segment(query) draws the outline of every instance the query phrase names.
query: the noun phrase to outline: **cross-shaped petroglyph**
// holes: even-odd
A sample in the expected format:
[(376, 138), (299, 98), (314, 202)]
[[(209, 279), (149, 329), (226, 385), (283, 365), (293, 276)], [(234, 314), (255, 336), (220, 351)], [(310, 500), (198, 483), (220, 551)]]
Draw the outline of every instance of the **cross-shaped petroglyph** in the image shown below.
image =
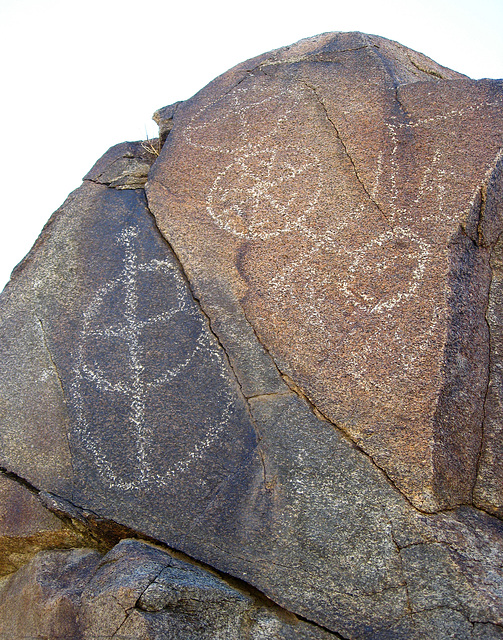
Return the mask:
[[(168, 385), (188, 367), (198, 353), (211, 349), (208, 331), (187, 292), (187, 287), (175, 262), (169, 259), (140, 262), (134, 246), (140, 232), (137, 226), (128, 226), (117, 236), (116, 241), (124, 249), (122, 272), (98, 290), (83, 315), (83, 322), (74, 358), (72, 392), (76, 414), (78, 440), (93, 457), (98, 471), (110, 485), (127, 490), (137, 489), (151, 484), (166, 485), (171, 478), (187, 469), (215, 441), (227, 422), (232, 403), (230, 397), (225, 396), (219, 421), (205, 426), (203, 435), (167, 469), (155, 469), (149, 457), (149, 447), (156, 439), (155, 426), (151, 424), (147, 403), (149, 391)], [(102, 397), (122, 396), (128, 407), (128, 415), (116, 428), (132, 434), (135, 444), (126, 478), (123, 470), (117, 470), (99, 439), (106, 440), (106, 433), (96, 436), (96, 425), (92, 424), (88, 416), (89, 407), (85, 397), (84, 386)], [(169, 340), (169, 327), (181, 319), (188, 316), (198, 329), (198, 336), (191, 339), (189, 348), (159, 375), (153, 377), (143, 343), (145, 330), (160, 325), (166, 329), (165, 334)], [(149, 274), (165, 277), (171, 288), (170, 305), (168, 309), (144, 319), (140, 318), (140, 295), (148, 295), (149, 291), (140, 290), (138, 279)], [(125, 354), (124, 362), (120, 362), (120, 372), (112, 371), (106, 359), (107, 349), (113, 349), (114, 345), (122, 346)], [(117, 320), (103, 327), (103, 318), (107, 316), (111, 307)], [(212, 353), (211, 358), (220, 358), (219, 353)], [(101, 353), (97, 345), (106, 347)], [(168, 345), (160, 345), (161, 350)]]

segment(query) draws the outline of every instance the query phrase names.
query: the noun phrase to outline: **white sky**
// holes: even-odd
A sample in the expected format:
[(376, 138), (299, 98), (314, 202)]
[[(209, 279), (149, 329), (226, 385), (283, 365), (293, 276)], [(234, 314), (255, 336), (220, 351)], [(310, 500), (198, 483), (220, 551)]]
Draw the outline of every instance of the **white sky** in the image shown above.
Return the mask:
[(425, 54), (444, 65), (475, 78), (503, 78), (503, 0), (354, 0), (302, 0), (254, 0), (242, 3), (226, 1), (96, 0), (0, 0), (0, 53), (1, 67), (0, 132), (3, 150), (0, 165), (2, 179), (0, 253), (0, 290), (8, 280), (10, 272), (29, 250), (49, 216), (80, 183), (82, 177), (111, 144), (155, 136), (158, 130), (150, 119), (154, 109), (191, 96), (212, 79), (238, 63), (256, 55), (318, 33), (356, 30), (388, 37)]

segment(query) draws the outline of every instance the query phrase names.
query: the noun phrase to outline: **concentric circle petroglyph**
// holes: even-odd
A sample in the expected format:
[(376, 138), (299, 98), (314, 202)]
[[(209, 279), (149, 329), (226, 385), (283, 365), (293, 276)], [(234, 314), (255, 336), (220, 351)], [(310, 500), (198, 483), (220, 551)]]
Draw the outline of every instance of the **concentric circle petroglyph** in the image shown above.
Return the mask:
[[(377, 313), (390, 310), (414, 295), (423, 277), (427, 261), (430, 254), (429, 244), (406, 228), (397, 227), (381, 234), (362, 247), (354, 250), (355, 256), (344, 277), (338, 283), (339, 290), (356, 306), (370, 313)], [(387, 283), (387, 276), (395, 270), (397, 255), (401, 255), (401, 268), (399, 281)], [(406, 270), (410, 273), (408, 278), (403, 276)], [(389, 246), (392, 250), (388, 251)]]

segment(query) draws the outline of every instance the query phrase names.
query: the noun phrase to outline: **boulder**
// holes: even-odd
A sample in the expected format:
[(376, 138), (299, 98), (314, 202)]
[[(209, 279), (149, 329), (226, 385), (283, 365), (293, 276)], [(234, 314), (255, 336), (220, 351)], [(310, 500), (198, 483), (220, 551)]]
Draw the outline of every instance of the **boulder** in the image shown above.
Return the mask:
[(328, 640), (332, 634), (297, 618), (236, 588), (203, 568), (176, 558), (166, 551), (135, 540), (124, 540), (103, 556), (92, 549), (59, 550), (43, 552), (0, 585), (0, 615), (3, 625), (0, 637), (15, 640), (30, 638), (78, 638), (82, 640), (95, 640), (99, 638), (115, 638), (119, 640), (159, 640), (163, 638), (201, 640), (267, 639), (276, 640)]
[[(73, 637), (316, 638), (339, 637), (366, 640), (501, 638), (503, 626), (503, 468), (501, 462), (501, 321), (503, 82), (470, 80), (398, 44), (373, 36), (337, 33), (320, 35), (238, 65), (189, 100), (156, 111), (160, 140), (116, 145), (102, 157), (52, 218), (0, 297), (0, 466), (6, 479), (34, 503), (29, 532), (44, 532), (43, 514), (75, 537), (76, 551), (44, 551), (5, 580), (0, 593), (0, 629), (10, 610), (30, 610), (33, 618), (10, 617), (7, 638), (51, 633)], [(12, 572), (31, 555), (5, 569)], [(172, 561), (173, 549), (187, 555)]]
[[(503, 143), (502, 82), (474, 81), (441, 67), (398, 44), (362, 34), (324, 34), (251, 61), (223, 75), (175, 111), (173, 129), (150, 176), (146, 193), (159, 227), (183, 263), (196, 292), (241, 375), (246, 378), (231, 329), (218, 327), (237, 306), (281, 372), (291, 378), (325, 417), (345, 431), (374, 461), (415, 507), (430, 512), (471, 502), (482, 442), (499, 441), (484, 411), (489, 375), (490, 327), (485, 317), (491, 280), (490, 256), (501, 230), (499, 190), (500, 154)], [(480, 473), (494, 477), (490, 510), (499, 509), (503, 484), (496, 456), (486, 453)], [(249, 396), (258, 392), (248, 385), (243, 390)]]

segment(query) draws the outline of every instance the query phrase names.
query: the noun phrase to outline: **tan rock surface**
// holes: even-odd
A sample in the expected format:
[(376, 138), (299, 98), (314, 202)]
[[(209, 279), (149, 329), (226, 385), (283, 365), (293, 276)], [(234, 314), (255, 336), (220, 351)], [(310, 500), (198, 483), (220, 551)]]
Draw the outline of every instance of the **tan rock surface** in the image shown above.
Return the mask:
[(35, 554), (44, 549), (65, 548), (70, 548), (74, 546), (82, 546), (83, 540), (80, 535), (64, 526), (63, 522), (43, 507), (35, 495), (18, 483), (0, 473), (0, 576), (11, 573), (30, 560)]
[[(413, 504), (426, 511), (470, 503), (482, 438), (483, 409), (489, 366), (488, 327), (485, 318), (491, 274), (488, 255), (500, 231), (500, 217), (487, 215), (480, 195), (492, 174), (503, 142), (503, 86), (495, 81), (470, 81), (395, 43), (360, 34), (324, 34), (259, 58), (226, 73), (176, 110), (173, 128), (147, 182), (148, 201), (160, 228), (180, 258), (207, 313), (216, 320), (224, 298), (240, 309), (281, 371), (293, 379), (317, 407), (366, 451)], [(219, 335), (240, 375), (242, 370), (226, 328)]]

